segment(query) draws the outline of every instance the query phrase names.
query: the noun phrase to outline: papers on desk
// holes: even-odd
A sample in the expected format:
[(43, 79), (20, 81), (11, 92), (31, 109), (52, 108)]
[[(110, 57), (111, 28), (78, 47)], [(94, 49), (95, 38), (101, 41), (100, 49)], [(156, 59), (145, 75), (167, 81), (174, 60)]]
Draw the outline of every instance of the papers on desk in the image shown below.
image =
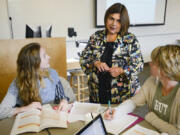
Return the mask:
[(67, 63), (70, 63), (79, 62), (79, 59), (77, 58), (69, 58), (71, 59), (67, 59)]
[(135, 125), (135, 126), (129, 129), (129, 130), (122, 134), (123, 135), (160, 135), (158, 132), (145, 128), (139, 125)]
[(105, 120), (104, 118), (104, 122), (107, 132), (112, 134), (117, 135), (123, 131), (138, 119), (137, 117), (123, 113), (119, 113), (117, 116), (116, 114), (113, 120)]
[(68, 118), (68, 122), (75, 122), (79, 120), (85, 121), (86, 119), (86, 114), (91, 113), (98, 113), (100, 106), (100, 104), (88, 103), (84, 103), (76, 102), (72, 104), (74, 105), (73, 106), (71, 110)]

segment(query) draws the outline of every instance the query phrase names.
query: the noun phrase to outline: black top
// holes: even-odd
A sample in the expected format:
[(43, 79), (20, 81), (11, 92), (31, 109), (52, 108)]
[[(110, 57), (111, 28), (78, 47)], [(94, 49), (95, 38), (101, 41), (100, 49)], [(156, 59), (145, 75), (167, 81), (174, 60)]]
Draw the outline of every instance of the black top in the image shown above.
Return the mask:
[[(106, 72), (100, 72), (98, 73), (99, 87), (99, 100), (101, 101), (98, 101), (102, 104), (107, 104), (109, 99), (111, 102), (111, 85), (112, 77), (109, 72), (105, 71)], [(101, 57), (101, 62), (107, 63), (106, 64), (110, 67), (112, 67), (112, 55), (114, 51), (114, 42), (108, 42), (104, 45), (106, 46), (104, 52)]]

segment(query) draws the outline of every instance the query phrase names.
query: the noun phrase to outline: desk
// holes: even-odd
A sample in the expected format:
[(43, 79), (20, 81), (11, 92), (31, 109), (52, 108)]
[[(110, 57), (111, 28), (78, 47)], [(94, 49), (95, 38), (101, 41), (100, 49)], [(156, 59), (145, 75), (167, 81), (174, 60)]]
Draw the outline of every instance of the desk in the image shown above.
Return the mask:
[[(71, 135), (78, 131), (78, 130), (84, 126), (84, 122), (81, 121), (77, 122), (68, 124), (68, 128), (67, 129), (59, 128), (50, 128), (49, 130), (51, 134), (52, 135)], [(1, 120), (0, 121), (0, 134), (3, 135), (9, 135), (11, 131), (15, 118), (16, 117), (10, 117), (12, 118), (8, 118)], [(22, 135), (48, 135), (48, 132), (45, 130), (40, 131), (42, 132), (36, 133), (35, 132), (29, 133), (25, 133)]]
[[(81, 128), (84, 126), (84, 122), (80, 121), (77, 122), (68, 124), (68, 128), (67, 129), (59, 128), (50, 128), (49, 130), (51, 133), (51, 135), (72, 135), (76, 132)], [(0, 121), (0, 134), (3, 135), (9, 135), (11, 131), (14, 121), (15, 117), (10, 117), (12, 118), (8, 118), (1, 120)], [(143, 121), (138, 124), (140, 125), (147, 128), (157, 131), (157, 130), (148, 123), (145, 121)], [(25, 133), (22, 135), (48, 135), (48, 132), (45, 130), (42, 131), (38, 133)]]
[(79, 63), (79, 59), (67, 59), (67, 70), (80, 69), (81, 68)]

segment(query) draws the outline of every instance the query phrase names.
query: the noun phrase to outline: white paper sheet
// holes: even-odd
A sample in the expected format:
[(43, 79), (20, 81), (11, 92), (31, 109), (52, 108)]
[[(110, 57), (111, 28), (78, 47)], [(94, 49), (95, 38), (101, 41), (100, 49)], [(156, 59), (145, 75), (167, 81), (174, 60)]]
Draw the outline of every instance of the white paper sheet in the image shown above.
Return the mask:
[(104, 118), (104, 121), (107, 132), (112, 134), (117, 135), (127, 128), (129, 126), (138, 119), (137, 118), (137, 117), (122, 113), (123, 114), (119, 113), (118, 115), (114, 115), (116, 116), (112, 119), (114, 120), (105, 120)]
[(68, 122), (71, 122), (69, 123), (74, 122), (80, 120), (85, 121), (86, 115), (86, 114), (91, 113), (98, 113), (100, 106), (100, 104), (86, 103), (74, 102), (76, 103), (74, 103), (68, 118)]
[(158, 132), (145, 128), (139, 125), (135, 125), (135, 126), (129, 129), (129, 130), (122, 134), (123, 135), (160, 135)]

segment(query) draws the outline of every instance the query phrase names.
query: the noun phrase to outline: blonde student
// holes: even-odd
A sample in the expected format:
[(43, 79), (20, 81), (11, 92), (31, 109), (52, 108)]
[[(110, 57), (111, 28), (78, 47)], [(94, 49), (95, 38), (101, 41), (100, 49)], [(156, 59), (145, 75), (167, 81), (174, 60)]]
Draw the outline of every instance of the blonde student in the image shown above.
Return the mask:
[[(180, 135), (180, 79), (180, 46), (178, 45), (168, 45), (164, 46), (160, 46), (154, 49), (151, 54), (152, 62), (150, 62), (151, 72), (152, 76), (148, 78), (144, 84), (143, 85), (139, 93), (130, 99), (124, 102), (118, 106), (116, 110), (113, 110), (113, 116), (117, 114), (118, 116), (118, 112), (122, 112), (127, 113), (131, 112), (137, 107), (135, 106), (140, 106), (146, 104), (148, 105), (149, 112), (145, 115), (145, 120), (151, 124), (155, 127), (161, 132), (165, 132), (169, 134), (170, 135)], [(107, 119), (112, 119), (112, 115), (109, 114), (109, 111), (107, 111), (104, 117)]]

